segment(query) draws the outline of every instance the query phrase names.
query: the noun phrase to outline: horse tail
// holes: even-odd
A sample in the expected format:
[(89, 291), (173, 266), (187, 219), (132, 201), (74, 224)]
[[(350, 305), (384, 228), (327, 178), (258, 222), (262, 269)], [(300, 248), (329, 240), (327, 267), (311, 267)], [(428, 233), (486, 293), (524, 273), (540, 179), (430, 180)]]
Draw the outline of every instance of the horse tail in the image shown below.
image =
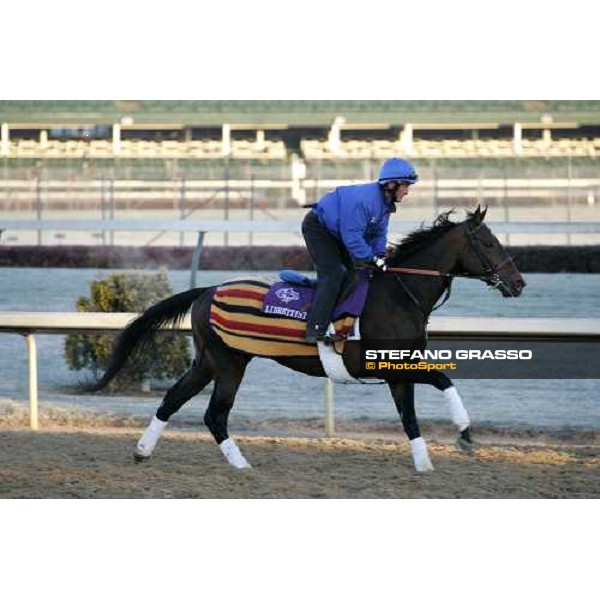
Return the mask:
[(122, 368), (135, 350), (140, 351), (154, 336), (163, 326), (171, 324), (179, 325), (195, 300), (201, 297), (209, 288), (195, 288), (170, 297), (150, 307), (123, 330), (115, 342), (108, 366), (103, 376), (98, 381), (83, 385), (85, 391), (93, 392), (104, 388), (117, 374)]

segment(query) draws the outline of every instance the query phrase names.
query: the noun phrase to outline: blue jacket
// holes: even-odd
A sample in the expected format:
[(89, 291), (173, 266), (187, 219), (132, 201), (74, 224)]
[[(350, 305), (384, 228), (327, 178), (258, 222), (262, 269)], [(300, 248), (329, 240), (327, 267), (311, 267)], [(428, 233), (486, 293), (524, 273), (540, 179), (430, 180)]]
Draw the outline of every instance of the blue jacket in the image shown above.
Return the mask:
[(377, 182), (371, 183), (346, 186), (339, 187), (324, 195), (313, 209), (320, 221), (337, 239), (342, 241), (355, 260), (366, 261), (371, 260), (374, 256), (385, 254), (388, 226), (390, 213), (397, 211), (394, 203), (388, 204), (385, 199), (383, 191)]

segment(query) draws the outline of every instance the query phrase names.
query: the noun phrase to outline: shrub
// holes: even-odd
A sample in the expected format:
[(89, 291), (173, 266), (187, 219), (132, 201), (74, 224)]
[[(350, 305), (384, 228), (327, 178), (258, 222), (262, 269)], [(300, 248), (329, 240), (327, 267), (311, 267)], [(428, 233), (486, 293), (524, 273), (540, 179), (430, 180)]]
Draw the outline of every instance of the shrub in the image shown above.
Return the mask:
[[(91, 282), (90, 297), (80, 297), (77, 301), (77, 312), (141, 312), (173, 293), (165, 270), (161, 270), (157, 275), (139, 274), (112, 274), (105, 279)], [(133, 386), (149, 378), (164, 379), (178, 376), (190, 366), (191, 360), (188, 341), (181, 333), (161, 331), (144, 347), (143, 352), (133, 356), (110, 385), (111, 389), (121, 389)], [(74, 334), (66, 337), (64, 356), (71, 370), (91, 369), (95, 376), (107, 367), (116, 334)]]

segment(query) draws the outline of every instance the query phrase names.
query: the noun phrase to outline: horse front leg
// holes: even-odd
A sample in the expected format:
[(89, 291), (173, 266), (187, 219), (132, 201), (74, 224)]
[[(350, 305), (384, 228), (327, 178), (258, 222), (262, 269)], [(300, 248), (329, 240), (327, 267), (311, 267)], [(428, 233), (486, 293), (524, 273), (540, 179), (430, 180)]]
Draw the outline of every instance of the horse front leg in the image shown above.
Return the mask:
[(461, 398), (453, 383), (444, 373), (437, 371), (433, 371), (428, 374), (432, 376), (432, 380), (426, 382), (432, 384), (443, 393), (447, 405), (450, 411), (452, 421), (457, 427), (459, 434), (456, 442), (459, 448), (465, 452), (473, 452), (473, 442), (471, 437), (470, 422), (470, 418), (467, 411), (464, 406)]
[(425, 472), (433, 470), (433, 466), (429, 457), (426, 442), (421, 436), (415, 409), (414, 400), (414, 384), (403, 382), (388, 382), (394, 401), (410, 444), (414, 465), (417, 472)]

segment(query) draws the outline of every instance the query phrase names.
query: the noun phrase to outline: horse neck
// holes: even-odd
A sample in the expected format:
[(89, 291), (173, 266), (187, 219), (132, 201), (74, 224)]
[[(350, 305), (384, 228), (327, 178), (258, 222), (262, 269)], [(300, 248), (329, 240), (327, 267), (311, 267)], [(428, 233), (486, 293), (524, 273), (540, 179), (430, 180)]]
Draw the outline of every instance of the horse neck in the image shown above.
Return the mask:
[(464, 242), (460, 224), (439, 237), (438, 239), (412, 254), (402, 261), (398, 266), (438, 270), (442, 272), (450, 272), (456, 267), (459, 258), (464, 248)]
[[(457, 265), (463, 246), (458, 226), (431, 244), (403, 260), (401, 266), (405, 267), (435, 270), (445, 273), (452, 272)], [(411, 291), (419, 301), (425, 313), (429, 314), (444, 292), (448, 282), (446, 278), (437, 276), (399, 274)]]

